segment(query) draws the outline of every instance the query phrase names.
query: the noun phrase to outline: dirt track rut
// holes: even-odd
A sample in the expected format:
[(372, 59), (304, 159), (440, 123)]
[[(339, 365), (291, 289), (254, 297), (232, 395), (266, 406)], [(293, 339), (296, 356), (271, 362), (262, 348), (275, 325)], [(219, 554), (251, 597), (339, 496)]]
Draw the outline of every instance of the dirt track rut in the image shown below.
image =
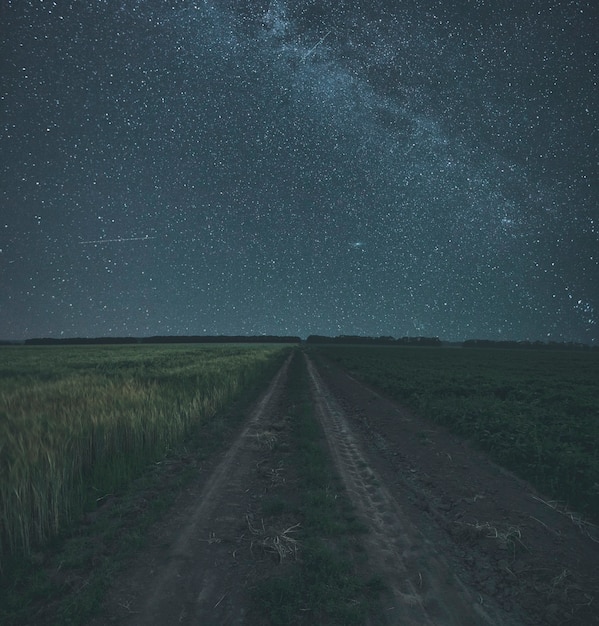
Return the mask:
[(352, 501), (371, 531), (365, 538), (370, 556), (391, 591), (394, 602), (385, 609), (389, 624), (437, 624), (461, 626), (505, 623), (496, 615), (490, 616), (479, 603), (475, 595), (466, 589), (426, 538), (410, 521), (403, 512), (401, 507), (371, 467), (341, 408), (326, 386), (311, 360), (306, 357), (317, 413), (322, 425), (335, 463)]
[(276, 410), (285, 386), (290, 357), (278, 372), (250, 415), (246, 426), (228, 450), (199, 492), (189, 497), (190, 505), (180, 516), (181, 522), (173, 524), (164, 540), (169, 546), (167, 550), (155, 553), (148, 562), (139, 564), (135, 571), (144, 573), (144, 581), (136, 580), (132, 588), (123, 590), (118, 605), (127, 608), (128, 614), (118, 621), (133, 626), (163, 626), (167, 624), (188, 624), (215, 625), (245, 623), (245, 588), (238, 581), (250, 578), (252, 573), (247, 570), (248, 559), (236, 561), (236, 553), (247, 547), (243, 542), (243, 522), (252, 505), (252, 495), (247, 488), (247, 478), (254, 468), (258, 451), (256, 435), (264, 429), (265, 422), (277, 414)]

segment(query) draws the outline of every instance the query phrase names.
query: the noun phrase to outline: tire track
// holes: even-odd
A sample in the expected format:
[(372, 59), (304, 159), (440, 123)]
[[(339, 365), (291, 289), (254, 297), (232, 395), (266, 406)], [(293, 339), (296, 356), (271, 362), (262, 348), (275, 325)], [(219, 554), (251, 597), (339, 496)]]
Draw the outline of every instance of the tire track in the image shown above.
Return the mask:
[[(172, 623), (185, 624), (240, 624), (244, 622), (244, 605), (235, 594), (242, 591), (231, 580), (230, 562), (234, 562), (229, 546), (221, 545), (221, 534), (231, 531), (233, 520), (243, 519), (242, 503), (247, 494), (246, 479), (256, 460), (256, 435), (276, 409), (286, 384), (291, 355), (284, 363), (251, 413), (247, 425), (231, 446), (202, 489), (193, 509), (186, 515), (184, 525), (178, 530), (176, 539), (159, 565), (149, 587), (143, 590), (143, 596), (131, 606), (131, 617), (125, 623), (137, 626), (161, 626)], [(225, 567), (219, 567), (218, 563), (226, 563)]]
[(326, 386), (311, 360), (305, 355), (315, 403), (316, 413), (322, 425), (334, 462), (354, 505), (371, 531), (364, 539), (371, 559), (389, 587), (393, 598), (392, 606), (387, 607), (388, 624), (408, 624), (466, 626), (480, 626), (484, 624), (505, 624), (496, 616), (490, 617), (471, 593), (452, 572), (435, 548), (407, 517), (401, 507), (370, 466), (342, 410)]

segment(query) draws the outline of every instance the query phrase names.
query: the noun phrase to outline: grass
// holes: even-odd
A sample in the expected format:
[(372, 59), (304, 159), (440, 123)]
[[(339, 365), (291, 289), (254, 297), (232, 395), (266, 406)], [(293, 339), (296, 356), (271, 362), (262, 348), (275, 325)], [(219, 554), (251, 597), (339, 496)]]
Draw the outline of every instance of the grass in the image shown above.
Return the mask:
[(489, 452), (494, 459), (534, 484), (543, 491), (595, 520), (599, 519), (599, 355), (595, 352), (480, 349), (346, 347), (322, 347), (316, 352), (336, 362), (354, 375), (410, 407), (420, 414), (449, 428)]
[(263, 379), (245, 387), (236, 401), (209, 419), (200, 422), (188, 438), (170, 450), (168, 455), (146, 465), (139, 477), (116, 491), (115, 495), (100, 501), (93, 512), (86, 514), (86, 523), (71, 524), (41, 547), (35, 548), (30, 555), (12, 559), (0, 588), (0, 623), (17, 626), (36, 623), (76, 626), (86, 624), (97, 615), (102, 599), (116, 576), (136, 551), (144, 547), (147, 530), (168, 511), (182, 487), (194, 478), (205, 461), (229, 444), (234, 433), (271, 375), (265, 371)]
[(296, 357), (290, 368), (288, 395), (290, 422), (290, 445), (285, 448), (281, 461), (287, 469), (286, 499), (274, 493), (263, 500), (261, 513), (268, 521), (267, 526), (285, 526), (288, 519), (298, 524), (293, 534), (297, 559), (287, 558), (274, 573), (257, 582), (252, 592), (253, 608), (257, 623), (280, 625), (309, 623), (328, 624), (361, 624), (377, 610), (377, 598), (384, 586), (378, 578), (365, 579), (360, 571), (367, 557), (360, 549), (359, 537), (367, 528), (356, 519), (353, 508), (342, 488), (331, 462), (323, 432), (315, 415), (310, 399), (308, 378), (303, 359)]
[(0, 570), (5, 572), (7, 559), (30, 554), (107, 495), (124, 486), (149, 463), (158, 460), (205, 421), (211, 419), (244, 389), (274, 370), (283, 353), (280, 348), (264, 347), (113, 346), (109, 347), (2, 347), (0, 362)]

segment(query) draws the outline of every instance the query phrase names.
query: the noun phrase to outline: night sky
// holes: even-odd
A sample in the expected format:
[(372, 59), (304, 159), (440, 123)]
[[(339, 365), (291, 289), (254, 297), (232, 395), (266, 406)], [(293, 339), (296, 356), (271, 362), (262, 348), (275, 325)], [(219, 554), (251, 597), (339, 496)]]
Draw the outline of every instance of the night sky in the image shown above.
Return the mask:
[(597, 1), (407, 0), (88, 0), (1, 0), (0, 8), (0, 338), (183, 334), (344, 334), (434, 336), (449, 340), (473, 338), (599, 342), (599, 240), (597, 38), (599, 23)]

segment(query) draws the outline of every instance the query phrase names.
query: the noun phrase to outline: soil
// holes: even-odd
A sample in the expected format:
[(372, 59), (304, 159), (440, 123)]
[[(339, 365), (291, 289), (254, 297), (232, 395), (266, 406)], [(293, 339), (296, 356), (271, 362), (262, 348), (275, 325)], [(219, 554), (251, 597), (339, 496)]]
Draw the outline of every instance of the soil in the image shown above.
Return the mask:
[[(596, 528), (560, 507), (456, 437), (404, 409), (326, 361), (315, 363), (305, 355), (314, 404), (337, 470), (359, 517), (370, 530), (361, 538), (368, 553), (368, 568), (383, 577), (387, 590), (382, 599), (386, 624), (482, 625), (487, 624), (599, 624), (595, 603), (599, 588), (599, 543), (593, 533)], [(94, 625), (235, 624), (259, 624), (248, 610), (251, 584), (277, 569), (281, 555), (267, 548), (269, 533), (253, 515), (264, 496), (275, 492), (279, 498), (294, 497), (292, 481), (285, 482), (284, 470), (269, 453), (270, 443), (286, 432), (285, 389), (290, 361), (284, 363), (227, 452), (181, 494), (171, 514), (153, 529), (146, 548), (116, 581)]]

